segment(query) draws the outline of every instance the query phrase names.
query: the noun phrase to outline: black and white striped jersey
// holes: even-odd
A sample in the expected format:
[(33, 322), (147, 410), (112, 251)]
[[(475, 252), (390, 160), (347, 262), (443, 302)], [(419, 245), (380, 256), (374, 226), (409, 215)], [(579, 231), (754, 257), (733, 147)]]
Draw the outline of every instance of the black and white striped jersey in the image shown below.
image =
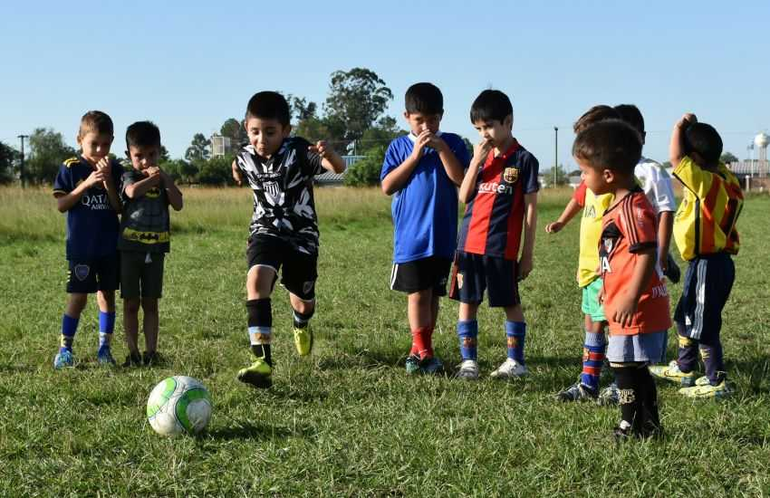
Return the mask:
[(318, 253), (319, 236), (312, 184), (313, 176), (323, 173), (322, 158), (318, 154), (308, 150), (310, 143), (301, 137), (291, 137), (284, 140), (279, 151), (266, 160), (257, 155), (252, 145), (247, 145), (240, 150), (237, 156), (237, 165), (253, 192), (253, 214), (250, 226), (250, 236), (259, 235), (275, 236), (287, 241), (300, 252), (313, 255)]

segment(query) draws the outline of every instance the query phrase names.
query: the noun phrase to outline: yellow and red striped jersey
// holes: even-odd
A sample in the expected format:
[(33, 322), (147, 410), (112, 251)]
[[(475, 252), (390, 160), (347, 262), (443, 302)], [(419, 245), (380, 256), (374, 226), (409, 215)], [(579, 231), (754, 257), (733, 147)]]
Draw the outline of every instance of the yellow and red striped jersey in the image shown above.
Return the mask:
[(675, 241), (683, 259), (688, 261), (700, 256), (724, 252), (737, 255), (739, 248), (739, 236), (735, 226), (743, 205), (743, 195), (737, 177), (720, 162), (716, 172), (704, 170), (686, 155), (672, 173), (684, 185), (684, 198), (676, 213), (673, 231)]

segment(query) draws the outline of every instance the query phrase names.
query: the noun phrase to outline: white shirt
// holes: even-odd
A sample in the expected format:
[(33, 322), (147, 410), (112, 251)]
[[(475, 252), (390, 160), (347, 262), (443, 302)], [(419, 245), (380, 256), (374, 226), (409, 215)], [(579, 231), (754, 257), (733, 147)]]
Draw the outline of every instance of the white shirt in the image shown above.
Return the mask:
[(672, 186), (671, 177), (659, 163), (648, 158), (642, 157), (635, 168), (634, 174), (639, 181), (646, 196), (657, 214), (664, 212), (672, 212), (676, 211), (676, 203)]

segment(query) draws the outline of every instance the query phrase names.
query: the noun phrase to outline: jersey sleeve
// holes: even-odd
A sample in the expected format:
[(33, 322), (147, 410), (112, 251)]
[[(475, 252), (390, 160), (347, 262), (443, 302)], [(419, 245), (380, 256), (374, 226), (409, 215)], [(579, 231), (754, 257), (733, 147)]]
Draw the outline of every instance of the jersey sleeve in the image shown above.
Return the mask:
[(638, 195), (633, 195), (629, 202), (625, 202), (620, 208), (619, 217), (621, 221), (620, 226), (623, 234), (629, 242), (629, 252), (634, 253), (642, 252), (657, 247), (657, 238), (655, 213), (651, 208), (649, 202), (643, 194), (639, 193)]
[(451, 150), (461, 165), (464, 171), (469, 167), (470, 160), (470, 156), (464, 141), (458, 135), (456, 139), (450, 147)]
[(74, 190), (71, 169), (66, 166), (67, 165), (61, 164), (53, 185), (53, 195), (64, 195)]
[(539, 183), (538, 179), (539, 169), (539, 161), (531, 154), (526, 154), (524, 160), (524, 167), (523, 190), (524, 194), (534, 193), (539, 191)]
[(704, 170), (693, 161), (689, 156), (685, 156), (674, 170), (673, 175), (689, 190), (694, 193), (694, 195), (700, 199), (704, 199), (711, 188), (715, 174)]
[(572, 198), (581, 208), (585, 206), (586, 196), (586, 192), (587, 188), (585, 182), (581, 180), (580, 184), (578, 186), (575, 190), (573, 194)]
[(405, 158), (403, 153), (398, 146), (397, 140), (395, 140), (390, 143), (386, 152), (380, 175), (380, 181), (382, 181), (391, 171), (399, 166), (403, 162)]
[(126, 194), (126, 190), (128, 186), (133, 184), (138, 181), (138, 177), (133, 169), (128, 171), (125, 171), (122, 175), (120, 183), (120, 189), (119, 191), (121, 200), (125, 203), (129, 200)]

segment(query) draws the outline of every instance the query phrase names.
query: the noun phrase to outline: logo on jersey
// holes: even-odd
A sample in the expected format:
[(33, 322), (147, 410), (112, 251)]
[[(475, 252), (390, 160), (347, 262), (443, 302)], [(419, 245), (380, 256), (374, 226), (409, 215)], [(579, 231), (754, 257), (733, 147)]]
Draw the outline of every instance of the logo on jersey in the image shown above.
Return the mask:
[(478, 193), (504, 194), (513, 195), (513, 188), (512, 186), (499, 183), (496, 182), (480, 183), (478, 189)]
[(596, 218), (596, 211), (595, 206), (592, 205), (587, 207), (584, 211), (584, 218)]
[(464, 282), (464, 277), (462, 273), (458, 273), (456, 276), (457, 283), (458, 287), (458, 289), (462, 289)]
[(519, 168), (509, 167), (504, 170), (503, 174), (503, 178), (505, 182), (510, 183), (515, 183), (518, 178), (519, 172)]
[(315, 281), (305, 281), (303, 285), (303, 293), (305, 294), (309, 294), (312, 290), (314, 286)]
[(90, 269), (88, 265), (79, 264), (74, 266), (74, 272), (77, 279), (82, 282), (87, 278), (90, 272)]
[(160, 189), (157, 187), (153, 187), (145, 193), (145, 197), (150, 198), (156, 198), (160, 196)]

